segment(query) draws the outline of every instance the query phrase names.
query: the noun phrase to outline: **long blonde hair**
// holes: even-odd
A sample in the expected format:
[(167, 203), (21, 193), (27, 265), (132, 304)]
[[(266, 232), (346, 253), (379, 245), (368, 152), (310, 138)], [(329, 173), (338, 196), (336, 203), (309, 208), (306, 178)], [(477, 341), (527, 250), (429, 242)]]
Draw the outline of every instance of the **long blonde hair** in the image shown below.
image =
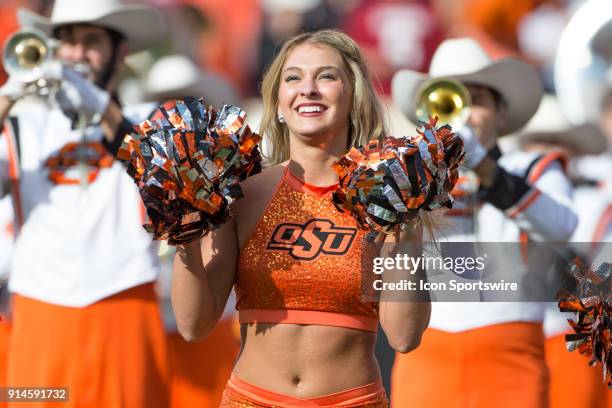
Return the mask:
[(332, 30), (321, 30), (295, 35), (289, 38), (283, 45), (280, 51), (264, 74), (261, 90), (263, 102), (263, 113), (259, 130), (261, 134), (268, 138), (271, 145), (270, 153), (267, 159), (268, 164), (277, 164), (289, 159), (289, 135), (287, 126), (279, 122), (277, 115), (278, 103), (278, 94), (283, 66), (290, 52), (298, 46), (305, 43), (327, 46), (336, 51), (341, 57), (346, 67), (349, 78), (353, 86), (353, 92), (349, 131), (349, 144), (356, 147), (365, 145), (369, 141), (373, 139), (381, 139), (386, 136), (386, 128), (382, 107), (375, 93), (368, 71), (357, 44), (348, 36), (340, 31)]

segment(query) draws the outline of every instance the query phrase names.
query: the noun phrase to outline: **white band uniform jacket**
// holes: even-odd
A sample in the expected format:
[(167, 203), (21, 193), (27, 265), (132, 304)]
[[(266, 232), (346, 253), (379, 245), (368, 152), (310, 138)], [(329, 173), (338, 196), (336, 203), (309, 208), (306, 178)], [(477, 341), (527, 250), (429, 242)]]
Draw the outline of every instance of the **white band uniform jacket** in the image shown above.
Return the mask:
[[(74, 166), (61, 173), (60, 179), (72, 180), (73, 184), (50, 180), (49, 158), (62, 159), (57, 153), (72, 143), (79, 143), (82, 137), (78, 129), (71, 129), (71, 121), (58, 109), (50, 109), (42, 104), (35, 104), (17, 114), (20, 164), (15, 169), (16, 153), (15, 138), (11, 138), (6, 128), (0, 140), (0, 176), (4, 183), (16, 170), (19, 174), (18, 185), (18, 210), (23, 220), (13, 254), (9, 287), (12, 292), (41, 301), (63, 306), (82, 307), (132, 287), (156, 280), (159, 270), (156, 247), (142, 226), (144, 210), (136, 187), (120, 162), (113, 160), (112, 165), (99, 168)], [(124, 115), (135, 124), (152, 112), (153, 105), (125, 109)], [(92, 126), (86, 130), (86, 141), (99, 148), (103, 135), (100, 126)], [(84, 178), (89, 180), (85, 186), (78, 181)]]
[[(503, 211), (488, 202), (476, 202), (476, 192), (469, 193), (456, 201), (452, 211), (458, 215), (449, 215), (444, 221), (450, 225), (444, 228), (436, 237), (439, 241), (474, 242), (520, 242), (521, 234), (528, 236), (529, 240), (541, 242), (550, 241), (559, 242), (568, 241), (576, 227), (577, 219), (571, 203), (572, 187), (564, 172), (562, 163), (553, 156), (543, 156), (538, 159), (538, 154), (516, 151), (501, 156), (496, 163), (513, 176), (524, 177), (531, 188), (514, 205)], [(524, 302), (432, 302), (432, 313), (429, 327), (449, 332), (459, 332), (496, 324), (521, 321), (542, 323), (547, 303)], [(505, 246), (503, 256), (508, 258), (503, 264), (511, 266), (513, 275), (518, 283), (529, 278), (529, 272), (522, 258), (519, 243)], [(471, 202), (476, 205), (466, 205)]]

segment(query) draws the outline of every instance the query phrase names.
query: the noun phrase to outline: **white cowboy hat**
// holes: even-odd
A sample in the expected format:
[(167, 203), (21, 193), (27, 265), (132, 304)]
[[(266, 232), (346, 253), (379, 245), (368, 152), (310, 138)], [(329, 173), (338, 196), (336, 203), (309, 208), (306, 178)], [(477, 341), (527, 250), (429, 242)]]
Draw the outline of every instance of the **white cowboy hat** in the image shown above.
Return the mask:
[(151, 68), (145, 80), (145, 87), (148, 99), (159, 102), (169, 99), (187, 96), (196, 97), (203, 97), (206, 104), (219, 107), (225, 104), (238, 104), (238, 97), (236, 91), (225, 79), (213, 73), (202, 71), (191, 59), (183, 55), (171, 55), (159, 59)]
[(49, 19), (23, 8), (18, 11), (18, 16), (21, 26), (33, 26), (52, 36), (54, 29), (60, 26), (78, 24), (89, 24), (112, 29), (123, 35), (126, 39), (130, 52), (141, 51), (163, 40), (166, 33), (166, 25), (160, 13), (156, 10), (150, 7), (142, 5), (127, 5), (118, 0), (55, 0), (51, 16)]
[(298, 13), (305, 13), (310, 11), (314, 9), (321, 4), (321, 0), (302, 0), (298, 1), (294, 0), (261, 0), (261, 4), (264, 11), (269, 14), (275, 14), (279, 12), (286, 11), (292, 11)]
[(537, 112), (524, 128), (522, 133), (516, 138), (520, 146), (525, 146), (535, 143), (565, 146), (578, 155), (597, 155), (606, 151), (608, 147), (606, 139), (598, 127), (592, 124), (585, 124), (578, 126), (573, 126), (564, 116), (557, 97), (545, 94)]
[(415, 95), (420, 85), (428, 79), (435, 78), (450, 77), (467, 84), (477, 84), (496, 90), (507, 104), (507, 119), (504, 128), (500, 130), (500, 135), (509, 134), (521, 128), (537, 111), (543, 91), (541, 83), (537, 72), (527, 64), (517, 59), (507, 58), (494, 61), (475, 40), (468, 38), (459, 38), (442, 41), (433, 56), (430, 66), (429, 75), (409, 70), (399, 70), (392, 79), (392, 94), (394, 102), (399, 108), (413, 123), (417, 123), (415, 103)]

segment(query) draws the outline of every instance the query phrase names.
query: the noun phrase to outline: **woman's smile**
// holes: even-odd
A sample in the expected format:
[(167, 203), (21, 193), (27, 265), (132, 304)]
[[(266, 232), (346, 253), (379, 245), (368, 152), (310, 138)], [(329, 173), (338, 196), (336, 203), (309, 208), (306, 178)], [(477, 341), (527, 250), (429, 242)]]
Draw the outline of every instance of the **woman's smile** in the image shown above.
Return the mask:
[(295, 109), (301, 117), (317, 117), (322, 116), (325, 111), (327, 110), (327, 106), (319, 103), (300, 103)]

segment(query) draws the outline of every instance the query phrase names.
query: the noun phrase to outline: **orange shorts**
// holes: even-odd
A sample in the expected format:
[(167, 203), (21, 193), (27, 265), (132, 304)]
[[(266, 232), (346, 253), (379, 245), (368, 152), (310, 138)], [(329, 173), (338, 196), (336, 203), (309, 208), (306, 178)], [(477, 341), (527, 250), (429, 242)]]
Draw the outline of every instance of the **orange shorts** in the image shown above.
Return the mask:
[(548, 373), (544, 356), (544, 339), (541, 323), (515, 322), (494, 325), (457, 333), (451, 333), (433, 329), (426, 329), (419, 348), (407, 354), (397, 354), (392, 372), (391, 401), (393, 407), (436, 408), (440, 407), (499, 408), (546, 408), (548, 404)]
[(224, 392), (220, 408), (274, 408), (330, 407), (356, 408), (360, 407), (375, 408), (388, 408), (388, 402), (384, 389), (380, 380), (371, 384), (336, 393), (318, 397), (305, 399), (300, 399), (266, 390), (250, 384), (239, 379), (232, 374)]
[[(153, 284), (149, 283), (123, 291), (86, 307), (78, 308), (59, 306), (16, 295), (13, 302), (11, 335), (9, 349), (7, 382), (10, 386), (69, 387), (69, 402), (27, 403), (27, 407), (132, 408), (164, 408), (168, 406), (167, 384), (169, 379), (166, 344), (159, 308)], [(9, 403), (9, 407), (24, 408), (23, 402)]]
[(571, 352), (567, 351), (565, 344), (565, 333), (546, 339), (546, 359), (550, 372), (550, 408), (602, 408), (607, 407), (612, 408), (612, 390), (608, 390), (602, 379), (602, 369), (600, 363), (593, 367), (588, 365), (590, 358), (580, 355), (577, 351)]
[(235, 322), (231, 319), (224, 319), (219, 322), (211, 334), (204, 340), (200, 342), (187, 342), (178, 334), (172, 334), (168, 336), (168, 343), (172, 376), (170, 389), (171, 399), (171, 408), (195, 407), (218, 407), (221, 401), (224, 389), (232, 370), (233, 365), (240, 348), (240, 339), (236, 336), (234, 328)]

